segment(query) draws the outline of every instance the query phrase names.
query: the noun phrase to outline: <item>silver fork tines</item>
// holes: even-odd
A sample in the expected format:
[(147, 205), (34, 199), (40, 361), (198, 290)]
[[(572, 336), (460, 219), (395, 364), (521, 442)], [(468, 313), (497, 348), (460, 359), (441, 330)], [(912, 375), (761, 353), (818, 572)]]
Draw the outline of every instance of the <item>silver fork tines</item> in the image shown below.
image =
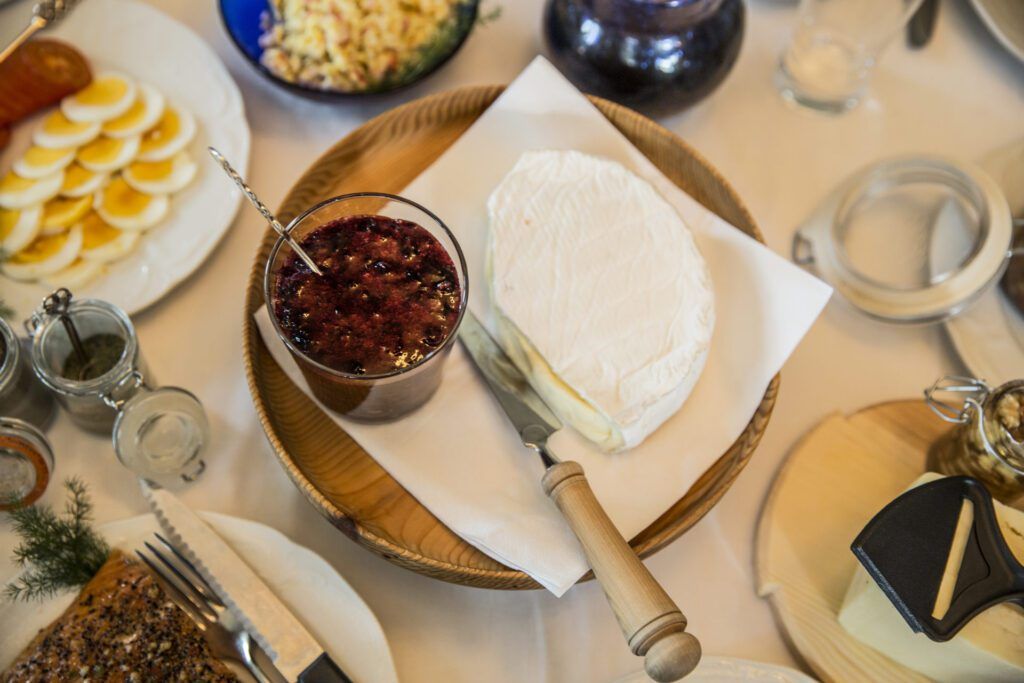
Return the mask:
[(239, 662), (244, 665), (258, 683), (270, 683), (253, 658), (251, 636), (237, 625), (228, 626), (225, 622), (227, 611), (221, 600), (188, 560), (169, 541), (159, 534), (155, 534), (159, 542), (169, 550), (173, 558), (150, 542), (144, 542), (146, 552), (136, 549), (137, 556), (150, 568), (170, 599), (189, 616), (203, 634), (214, 655)]

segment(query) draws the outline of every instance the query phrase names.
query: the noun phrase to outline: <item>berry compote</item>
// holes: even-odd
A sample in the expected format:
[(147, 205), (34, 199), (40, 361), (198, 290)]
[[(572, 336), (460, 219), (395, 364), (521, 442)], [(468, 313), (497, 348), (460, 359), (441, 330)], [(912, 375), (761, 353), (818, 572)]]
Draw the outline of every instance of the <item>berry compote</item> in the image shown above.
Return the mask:
[(304, 235), (298, 242), (324, 273), (317, 277), (294, 252), (287, 257), (277, 276), (273, 305), (278, 323), (293, 345), (313, 360), (336, 371), (354, 375), (383, 375), (413, 366), (443, 344), (459, 321), (461, 293), (455, 263), (441, 244), (428, 230), (410, 221), (376, 215), (356, 215), (333, 220)]

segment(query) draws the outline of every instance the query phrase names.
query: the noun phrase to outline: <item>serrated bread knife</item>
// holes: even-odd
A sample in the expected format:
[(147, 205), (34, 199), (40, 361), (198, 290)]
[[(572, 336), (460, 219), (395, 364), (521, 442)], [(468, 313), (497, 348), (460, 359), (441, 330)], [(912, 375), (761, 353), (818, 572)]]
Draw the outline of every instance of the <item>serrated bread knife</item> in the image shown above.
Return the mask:
[(687, 620), (671, 598), (657, 582), (613, 524), (595, 496), (579, 464), (571, 461), (560, 462), (547, 447), (547, 439), (562, 427), (561, 423), (471, 312), (467, 311), (460, 327), (459, 337), (502, 409), (518, 432), (524, 445), (538, 454), (547, 468), (542, 480), (543, 488), (561, 512), (579, 541), (597, 580), (603, 589), (632, 652), (645, 658), (646, 673), (657, 682), (674, 681), (684, 677), (695, 668), (701, 657), (700, 643), (693, 635), (685, 631)]
[(352, 683), (314, 638), (241, 557), (202, 519), (170, 492), (142, 483), (142, 489), (161, 527), (174, 546), (192, 563), (233, 615), (266, 653), (282, 676), (290, 682), (307, 683)]

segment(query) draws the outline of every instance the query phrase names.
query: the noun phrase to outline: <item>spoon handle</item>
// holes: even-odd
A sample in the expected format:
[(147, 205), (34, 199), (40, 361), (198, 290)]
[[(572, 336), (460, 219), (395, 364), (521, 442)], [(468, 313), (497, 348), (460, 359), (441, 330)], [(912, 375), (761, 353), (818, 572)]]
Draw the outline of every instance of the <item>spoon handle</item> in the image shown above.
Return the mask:
[(290, 235), (270, 210), (258, 197), (241, 176), (220, 152), (211, 146), (207, 149), (214, 159), (267, 221), (270, 225), (292, 248), (312, 271), (318, 276), (324, 274), (311, 258)]

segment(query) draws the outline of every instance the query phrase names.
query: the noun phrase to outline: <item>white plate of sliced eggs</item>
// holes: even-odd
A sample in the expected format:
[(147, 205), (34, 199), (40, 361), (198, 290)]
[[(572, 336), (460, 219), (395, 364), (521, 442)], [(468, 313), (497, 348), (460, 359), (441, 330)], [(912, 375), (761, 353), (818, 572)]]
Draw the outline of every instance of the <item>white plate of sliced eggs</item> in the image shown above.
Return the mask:
[[(26, 317), (54, 287), (67, 286), (78, 296), (106, 299), (133, 313), (153, 303), (200, 265), (232, 222), (241, 198), (216, 173), (205, 173), (205, 146), (215, 145), (244, 169), (248, 164), (249, 134), (238, 89), (213, 52), (193, 32), (152, 8), (129, 0), (94, 0), (83, 4), (53, 31), (54, 36), (75, 45), (91, 63), (93, 82), (48, 110), (15, 126), (15, 138), (0, 159), (0, 298), (20, 317)], [(173, 56), (168, 60), (154, 54), (153, 45)]]

